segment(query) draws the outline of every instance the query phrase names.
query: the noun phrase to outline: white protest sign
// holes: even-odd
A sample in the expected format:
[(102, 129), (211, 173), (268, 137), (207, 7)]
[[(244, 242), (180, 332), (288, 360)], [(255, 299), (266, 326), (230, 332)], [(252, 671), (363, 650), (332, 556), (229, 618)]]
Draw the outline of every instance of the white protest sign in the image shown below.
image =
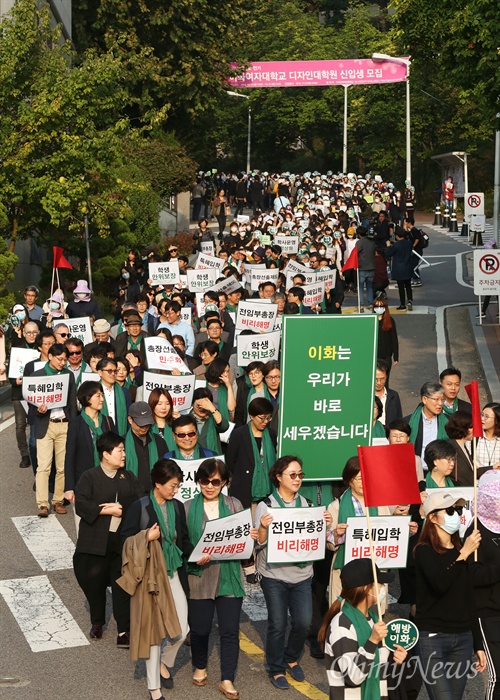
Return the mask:
[(240, 301), (238, 305), (236, 324), (236, 329), (242, 330), (247, 329), (251, 329), (260, 332), (268, 333), (274, 329), (274, 325), (277, 314), (277, 304), (263, 304), (253, 301)]
[(49, 409), (62, 408), (66, 407), (70, 379), (67, 373), (50, 376), (39, 376), (23, 377), (22, 388), (22, 394), (24, 399), (30, 404), (37, 406), (46, 404)]
[(204, 298), (204, 292), (196, 292), (196, 306), (198, 317), (199, 318), (204, 315), (205, 311), (205, 308), (206, 304)]
[(283, 315), (277, 315), (276, 320), (275, 318), (274, 330), (280, 332), (280, 336), (281, 335), (283, 320)]
[(330, 290), (335, 286), (336, 282), (336, 274), (337, 274), (336, 270), (326, 270), (322, 271), (318, 271), (316, 274), (316, 280), (319, 282), (323, 281), (325, 284), (325, 291)]
[(207, 269), (214, 269), (218, 272), (217, 276), (222, 276), (222, 270), (226, 263), (222, 259), (199, 253), (196, 261), (195, 268), (196, 270)]
[(214, 560), (242, 560), (251, 558), (254, 547), (254, 542), (250, 536), (252, 525), (250, 508), (221, 518), (207, 521), (201, 538), (196, 545), (189, 559), (190, 562), (197, 562), (204, 556), (208, 555)]
[(176, 368), (182, 373), (191, 374), (190, 370), (167, 339), (160, 336), (155, 337), (149, 337), (145, 339), (145, 343), (146, 357), (148, 369), (157, 369), (171, 371)]
[(40, 353), (38, 350), (26, 348), (13, 347), (11, 348), (8, 373), (8, 379), (16, 379), (23, 376), (25, 367), (28, 362), (39, 359)]
[(179, 267), (177, 259), (169, 262), (153, 262), (149, 263), (149, 276), (152, 286), (163, 285), (173, 285), (179, 282)]
[(316, 272), (305, 266), (290, 259), (285, 269), (286, 277), (286, 290), (290, 289), (293, 285), (293, 277), (299, 274), (303, 275), (305, 278), (305, 283), (308, 284), (314, 283), (316, 279)]
[(82, 383), (90, 381), (101, 382), (101, 378), (99, 374), (98, 373), (94, 373), (91, 371), (84, 371), (81, 376), (80, 387)]
[(237, 365), (243, 367), (254, 361), (267, 362), (271, 360), (278, 360), (281, 334), (279, 330), (267, 333), (256, 335), (238, 335), (236, 339), (237, 351)]
[(204, 291), (211, 288), (215, 283), (218, 276), (218, 270), (215, 268), (206, 268), (208, 269), (196, 270), (187, 270), (187, 278), (189, 291), (194, 292)]
[(279, 274), (279, 269), (269, 269), (265, 268), (258, 270), (253, 270), (251, 277), (251, 290), (257, 291), (261, 283), (269, 281), (276, 285), (277, 285)]
[[(375, 516), (370, 518), (373, 543), (376, 563), (381, 569), (406, 567), (408, 549), (410, 516)], [(345, 564), (354, 559), (365, 558), (370, 558), (370, 549), (367, 519), (363, 517), (353, 517), (347, 519), (347, 524), (345, 544)]]
[(500, 295), (500, 250), (493, 250), (476, 249), (474, 252), (474, 293), (477, 295)]
[(305, 294), (302, 304), (309, 307), (313, 305), (319, 304), (323, 301), (325, 289), (325, 284), (322, 280), (321, 282), (316, 282), (313, 284), (304, 285), (302, 288), (304, 290)]
[[(200, 493), (200, 488), (195, 482), (195, 475), (200, 465), (206, 459), (185, 460), (173, 458), (173, 461), (175, 461), (181, 469), (183, 474), (183, 480), (175, 497), (178, 500), (183, 502), (191, 499)], [(227, 487), (223, 488), (221, 492), (227, 495)], [(225, 461), (224, 456), (216, 456), (216, 458)]]
[(181, 308), (180, 317), (180, 321), (187, 323), (189, 325), (191, 325), (192, 321), (192, 307), (190, 306), (186, 306)]
[(469, 220), (469, 224), (471, 232), (485, 232), (486, 219), (485, 215), (472, 215)]
[(473, 193), (464, 193), (464, 220), (469, 221), (470, 217), (474, 215), (484, 215), (484, 193), (480, 192)]
[(217, 293), (224, 292), (228, 295), (237, 290), (242, 290), (242, 284), (233, 275), (229, 275), (229, 277), (216, 283), (210, 290)]
[(432, 489), (432, 493), (452, 493), (457, 499), (462, 498), (467, 502), (463, 508), (460, 518), (461, 522), (459, 532), (460, 537), (463, 538), (466, 531), (473, 519), (472, 505), (474, 500), (474, 491), (473, 487), (463, 487), (446, 488), (436, 488)]
[(80, 317), (78, 318), (71, 318), (54, 321), (54, 330), (57, 329), (57, 326), (62, 324), (69, 328), (70, 337), (80, 339), (85, 345), (93, 342), (93, 338), (92, 329), (89, 317)]
[(178, 376), (157, 374), (146, 370), (143, 375), (143, 400), (147, 402), (151, 391), (156, 388), (163, 388), (168, 390), (171, 396), (175, 410), (189, 410), (192, 405), (192, 399), (195, 379), (194, 375)]
[(207, 241), (203, 242), (204, 241), (200, 242), (200, 247), (201, 253), (202, 253), (208, 256), (215, 257), (215, 249), (213, 241)]
[(326, 535), (326, 526), (323, 507), (305, 508), (285, 508), (269, 508), (269, 513), (274, 517), (268, 529), (267, 562), (274, 564), (291, 564), (321, 559), (325, 557)]
[(295, 254), (298, 252), (299, 240), (299, 236), (276, 235), (274, 238), (273, 243), (280, 246), (283, 254), (292, 255), (290, 254)]
[(247, 215), (240, 214), (236, 217), (236, 221), (239, 223), (247, 223), (250, 219), (251, 218)]

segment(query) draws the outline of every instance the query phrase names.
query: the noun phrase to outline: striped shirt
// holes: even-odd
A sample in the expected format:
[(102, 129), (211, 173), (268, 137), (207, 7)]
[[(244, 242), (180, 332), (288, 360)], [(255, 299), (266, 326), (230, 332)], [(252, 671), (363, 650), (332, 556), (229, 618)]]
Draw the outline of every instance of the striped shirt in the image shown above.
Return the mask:
[[(327, 675), (330, 687), (330, 700), (361, 700), (361, 686), (368, 676), (374, 662), (377, 645), (368, 640), (364, 646), (359, 646), (354, 626), (347, 616), (340, 612), (331, 621), (325, 642), (325, 654), (327, 665)], [(389, 656), (389, 652), (387, 648), (379, 646), (379, 661), (382, 671), (382, 663), (385, 669)], [(388, 696), (387, 680), (380, 680), (380, 700), (387, 700)], [(371, 618), (366, 621), (373, 627), (373, 622)]]

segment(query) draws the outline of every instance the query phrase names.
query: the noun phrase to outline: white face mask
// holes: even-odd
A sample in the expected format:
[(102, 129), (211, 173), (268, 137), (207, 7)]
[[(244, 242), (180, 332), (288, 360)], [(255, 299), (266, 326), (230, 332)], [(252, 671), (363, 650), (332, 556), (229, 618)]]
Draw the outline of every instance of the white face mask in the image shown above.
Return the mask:
[(378, 315), (382, 315), (385, 311), (385, 308), (381, 307), (375, 307), (374, 309), (374, 313)]
[[(387, 596), (387, 590), (385, 586), (383, 586), (379, 591), (379, 601), (381, 606), (385, 603)], [(376, 599), (376, 594), (372, 593), (369, 595)]]

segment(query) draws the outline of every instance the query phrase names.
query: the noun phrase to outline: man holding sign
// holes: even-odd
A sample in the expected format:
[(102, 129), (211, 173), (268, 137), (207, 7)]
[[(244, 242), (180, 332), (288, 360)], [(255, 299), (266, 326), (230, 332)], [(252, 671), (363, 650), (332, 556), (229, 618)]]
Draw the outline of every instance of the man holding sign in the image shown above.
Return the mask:
[(48, 361), (44, 368), (34, 372), (26, 381), (36, 383), (36, 377), (52, 377), (54, 389), (59, 384), (58, 379), (64, 378), (67, 388), (67, 400), (60, 402), (57, 408), (51, 408), (57, 395), (45, 382), (42, 395), (28, 393), (27, 399), (30, 404), (29, 411), (29, 423), (34, 426), (37, 448), (38, 466), (36, 476), (36, 498), (39, 517), (47, 517), (49, 513), (49, 499), (48, 483), (54, 455), (55, 455), (56, 469), (55, 485), (52, 504), (56, 514), (63, 514), (67, 512), (63, 504), (64, 496), (64, 467), (68, 422), (77, 415), (75, 382), (74, 377), (65, 366), (68, 358), (68, 351), (63, 345), (56, 343), (48, 351)]

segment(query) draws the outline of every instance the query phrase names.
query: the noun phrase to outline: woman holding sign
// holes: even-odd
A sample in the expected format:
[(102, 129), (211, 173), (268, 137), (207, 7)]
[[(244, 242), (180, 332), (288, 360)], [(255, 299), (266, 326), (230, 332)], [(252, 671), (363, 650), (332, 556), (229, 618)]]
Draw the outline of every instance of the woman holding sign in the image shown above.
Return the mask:
[[(266, 602), (268, 613), (268, 625), (265, 651), (267, 667), (271, 683), (278, 689), (289, 689), (285, 673), (289, 673), (293, 679), (300, 682), (305, 679), (304, 671), (299, 664), (312, 620), (312, 591), (313, 561), (282, 564), (267, 564), (267, 552), (268, 530), (274, 518), (268, 508), (309, 508), (312, 502), (298, 494), (304, 475), (300, 458), (293, 456), (284, 456), (277, 460), (270, 470), (269, 475), (273, 488), (270, 496), (259, 503), (256, 510), (254, 521), (258, 528), (257, 551), (257, 570)], [(286, 634), (288, 613), (291, 618), (291, 630), (286, 643)], [(324, 520), (329, 527), (332, 521), (331, 515), (324, 510)]]
[[(235, 676), (239, 653), (239, 624), (242, 602), (245, 592), (243, 585), (240, 560), (212, 561), (210, 555), (205, 555), (195, 563), (188, 563), (188, 575), (190, 593), (189, 604), (189, 622), (191, 633), (191, 651), (194, 670), (193, 683), (196, 687), (207, 685), (208, 646), (215, 610), (217, 614), (220, 639), (221, 680), (218, 690), (230, 700), (238, 700), (239, 694), (234, 685)], [(200, 486), (200, 493), (193, 499), (185, 503), (189, 535), (192, 544), (196, 545), (201, 539), (206, 521), (227, 516), (243, 510), (243, 506), (238, 500), (220, 493), (230, 478), (229, 470), (222, 460), (211, 458), (202, 462), (195, 475), (195, 482)], [(253, 539), (257, 539), (257, 530), (253, 528), (249, 532)]]

